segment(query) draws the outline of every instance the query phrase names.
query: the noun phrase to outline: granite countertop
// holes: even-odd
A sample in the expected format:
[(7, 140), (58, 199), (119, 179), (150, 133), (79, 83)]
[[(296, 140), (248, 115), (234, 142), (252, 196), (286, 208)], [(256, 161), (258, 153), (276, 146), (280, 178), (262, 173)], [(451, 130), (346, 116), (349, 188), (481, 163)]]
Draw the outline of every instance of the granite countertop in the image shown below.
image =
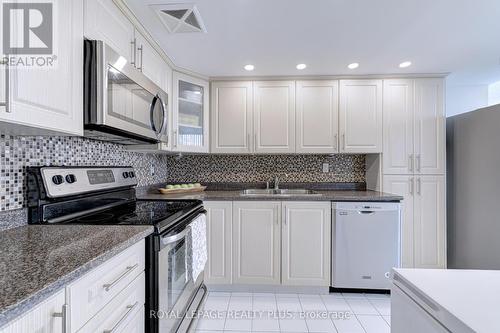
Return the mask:
[(241, 190), (226, 190), (206, 191), (196, 194), (161, 194), (157, 191), (153, 190), (149, 190), (136, 193), (139, 199), (195, 199), (207, 201), (240, 201), (263, 200), (286, 201), (370, 201), (377, 202), (386, 201), (386, 202), (403, 200), (402, 196), (381, 192), (369, 190), (314, 190), (321, 194), (321, 196), (294, 195), (286, 196), (260, 196), (256, 195), (248, 196), (240, 196)]
[(17, 317), (79, 277), (123, 250), (141, 240), (153, 232), (153, 226), (104, 226), (82, 225), (28, 225), (0, 232), (0, 327)]

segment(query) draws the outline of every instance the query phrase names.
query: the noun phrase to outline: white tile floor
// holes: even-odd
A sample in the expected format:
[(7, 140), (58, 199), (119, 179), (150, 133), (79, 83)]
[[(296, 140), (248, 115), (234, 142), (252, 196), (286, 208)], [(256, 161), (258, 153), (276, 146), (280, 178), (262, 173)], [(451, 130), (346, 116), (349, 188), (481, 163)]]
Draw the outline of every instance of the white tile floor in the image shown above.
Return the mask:
[(324, 332), (341, 333), (390, 333), (390, 295), (343, 293), (334, 293), (327, 295), (303, 294), (244, 293), (232, 293), (210, 292), (204, 304), (204, 317), (199, 319), (196, 324), (196, 333), (205, 333), (224, 332), (228, 333), (243, 332), (311, 332), (320, 333)]

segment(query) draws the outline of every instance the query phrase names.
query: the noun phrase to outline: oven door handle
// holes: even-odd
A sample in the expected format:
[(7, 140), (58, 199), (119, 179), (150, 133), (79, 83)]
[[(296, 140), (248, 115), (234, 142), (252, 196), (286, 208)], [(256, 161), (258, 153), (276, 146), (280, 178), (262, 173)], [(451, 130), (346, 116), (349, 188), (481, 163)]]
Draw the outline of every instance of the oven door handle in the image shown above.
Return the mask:
[(174, 235), (161, 237), (161, 242), (163, 246), (168, 245), (176, 242), (180, 240), (186, 236), (189, 231), (190, 230), (192, 221), (194, 221), (203, 215), (206, 215), (206, 211), (204, 209), (202, 212), (192, 219), (191, 223), (186, 226), (186, 228), (180, 232)]
[(165, 245), (171, 244), (176, 242), (180, 240), (186, 236), (190, 228), (189, 225), (184, 229), (184, 230), (174, 235), (170, 236), (162, 237), (161, 240), (162, 244)]

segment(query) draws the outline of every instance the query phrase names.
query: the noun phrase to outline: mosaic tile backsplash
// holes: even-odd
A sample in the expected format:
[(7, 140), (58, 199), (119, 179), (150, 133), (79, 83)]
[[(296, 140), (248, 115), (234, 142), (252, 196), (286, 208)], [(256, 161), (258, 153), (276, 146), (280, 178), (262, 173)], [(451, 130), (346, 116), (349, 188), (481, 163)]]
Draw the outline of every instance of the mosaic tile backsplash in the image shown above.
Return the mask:
[[(24, 207), (25, 181), (24, 176), (26, 166), (57, 165), (66, 165), (70, 166), (83, 165), (130, 165), (135, 167), (140, 186), (148, 185), (165, 181), (167, 174), (167, 157), (162, 155), (143, 154), (126, 151), (123, 146), (79, 137), (16, 137), (0, 134), (0, 212)], [(155, 170), (155, 174), (151, 177), (151, 165)]]
[[(277, 175), (282, 182), (365, 182), (365, 155), (359, 155), (227, 155), (191, 155), (179, 157), (171, 156), (167, 157), (167, 181), (173, 183), (196, 182), (261, 182), (272, 181)], [(322, 163), (329, 163), (330, 169), (326, 174), (322, 172)]]

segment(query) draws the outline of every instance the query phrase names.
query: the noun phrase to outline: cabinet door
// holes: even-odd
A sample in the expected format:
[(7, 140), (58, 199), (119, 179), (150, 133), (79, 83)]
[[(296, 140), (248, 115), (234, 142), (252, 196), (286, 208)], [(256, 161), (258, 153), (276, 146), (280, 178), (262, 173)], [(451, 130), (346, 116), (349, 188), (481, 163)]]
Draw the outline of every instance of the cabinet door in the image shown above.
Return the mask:
[[(2, 131), (18, 134), (58, 134), (83, 135), (83, 38), (83, 0), (59, 1), (54, 13), (55, 39), (53, 52), (56, 57), (52, 66), (46, 66), (42, 68), (10, 67), (8, 74), (9, 79), (7, 87), (9, 104), (6, 109), (0, 109), (0, 120), (6, 120), (7, 124)], [(16, 128), (12, 123), (34, 129), (24, 132)], [(21, 29), (15, 29), (12, 34), (21, 33)]]
[(296, 81), (296, 153), (333, 153), (338, 152), (338, 81)]
[(414, 171), (414, 142), (413, 138), (414, 100), (414, 80), (396, 79), (392, 80), (384, 80), (383, 117), (383, 174), (412, 174)]
[(378, 153), (382, 152), (382, 138), (383, 134), (382, 127), (382, 80), (340, 80), (339, 130), (341, 137), (341, 152), (348, 153)]
[(135, 35), (136, 41), (137, 68), (141, 71), (151, 80), (164, 91), (168, 90), (167, 89), (167, 71), (166, 69), (167, 65), (162, 58), (157, 52), (141, 34), (137, 31), (135, 31)]
[(260, 201), (248, 202), (233, 202), (233, 283), (246, 284), (280, 284), (280, 220), (281, 206), (280, 202)]
[(415, 79), (415, 143), (416, 165), (416, 172), (423, 174), (445, 174), (445, 119), (443, 99), (443, 79)]
[(91, 39), (102, 40), (131, 63), (136, 65), (136, 53), (134, 47), (134, 28), (132, 24), (115, 4), (113, 0), (85, 0), (84, 17), (84, 34), (86, 38)]
[(6, 326), (0, 329), (0, 333), (17, 333), (26, 332), (49, 333), (61, 333), (66, 331), (63, 327), (68, 324), (66, 321), (68, 317), (64, 316), (57, 316), (57, 314), (61, 315), (65, 304), (65, 294), (64, 289), (55, 294), (55, 295), (37, 305), (37, 306), (13, 321)]
[(331, 239), (331, 202), (282, 202), (282, 284), (287, 285), (314, 286), (330, 286), (330, 261)]
[(207, 211), (207, 236), (208, 258), (205, 271), (205, 276), (204, 280), (206, 284), (215, 284), (219, 283), (226, 284), (231, 284), (231, 260), (232, 216), (232, 202), (228, 201), (220, 202), (212, 202), (204, 202), (204, 206)]
[(173, 148), (175, 151), (194, 152), (209, 152), (208, 140), (209, 130), (208, 131), (209, 119), (208, 95), (209, 89), (208, 82), (178, 72), (174, 72), (173, 83)]
[(212, 83), (211, 101), (212, 105), (211, 114), (211, 153), (248, 153), (252, 152), (253, 129), (252, 122), (253, 85), (251, 81), (242, 81), (240, 82), (216, 82)]
[(414, 301), (412, 297), (407, 294), (408, 290), (402, 291), (397, 285), (393, 285), (391, 289), (391, 332), (420, 333), (424, 332), (441, 333), (447, 333), (452, 332), (447, 329), (432, 316), (420, 305)]
[(295, 152), (295, 81), (259, 81), (254, 83), (254, 112), (255, 152), (262, 153), (291, 153)]
[(446, 246), (445, 215), (445, 176), (420, 176), (416, 178), (415, 193), (414, 237), (415, 263), (415, 268), (445, 268), (446, 264), (445, 257)]
[(403, 196), (403, 200), (401, 203), (401, 228), (402, 226), (401, 235), (401, 263), (403, 268), (410, 268), (414, 267), (414, 203), (415, 179), (413, 176), (401, 175), (383, 175), (383, 191)]

